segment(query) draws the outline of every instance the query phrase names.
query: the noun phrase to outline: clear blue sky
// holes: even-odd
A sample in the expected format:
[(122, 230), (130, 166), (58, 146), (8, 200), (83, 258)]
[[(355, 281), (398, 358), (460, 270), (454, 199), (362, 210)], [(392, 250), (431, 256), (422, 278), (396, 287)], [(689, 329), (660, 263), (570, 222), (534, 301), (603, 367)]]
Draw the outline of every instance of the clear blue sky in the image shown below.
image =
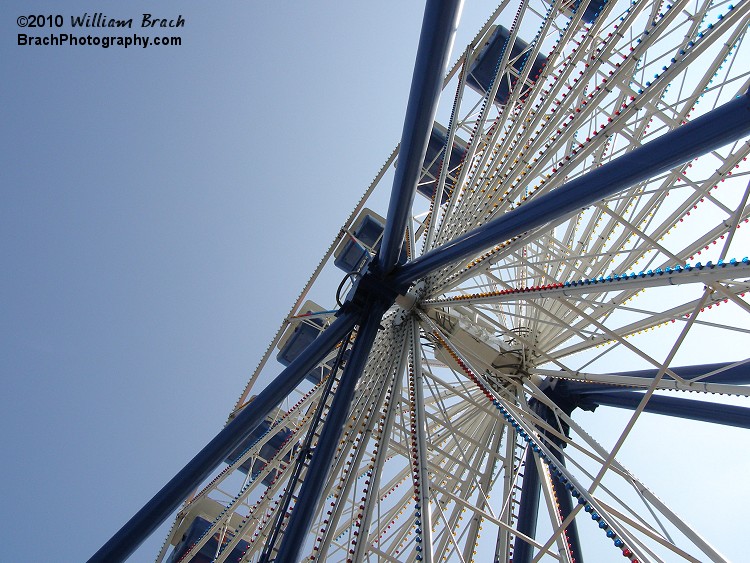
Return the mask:
[[(0, 367), (3, 466), (0, 470), (2, 561), (79, 561), (88, 557), (220, 429), (245, 382), (313, 268), (353, 206), (399, 139), (424, 3), (256, 2), (209, 3), (190, 0), (149, 2), (5, 0), (1, 10), (2, 123), (0, 237), (2, 276)], [(180, 35), (183, 46), (171, 47), (17, 46), (17, 33), (48, 35), (50, 31), (17, 28), (17, 16), (60, 13), (66, 19), (60, 32), (71, 32), (70, 17), (86, 13), (139, 21), (144, 12), (171, 19), (183, 15), (186, 27), (162, 32), (135, 29), (117, 34)], [(489, 6), (475, 6), (464, 13), (472, 21), (458, 44), (465, 43), (487, 16)], [(151, 561), (164, 536), (158, 532), (131, 560)]]

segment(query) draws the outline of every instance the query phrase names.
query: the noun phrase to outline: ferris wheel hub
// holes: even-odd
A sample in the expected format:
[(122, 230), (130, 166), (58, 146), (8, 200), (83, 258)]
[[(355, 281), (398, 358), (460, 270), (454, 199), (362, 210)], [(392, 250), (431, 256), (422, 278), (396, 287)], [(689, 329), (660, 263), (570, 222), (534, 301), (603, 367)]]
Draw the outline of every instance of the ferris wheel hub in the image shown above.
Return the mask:
[(406, 311), (410, 311), (422, 300), (425, 289), (425, 284), (423, 280), (422, 279), (402, 294), (398, 295), (395, 300), (396, 304)]

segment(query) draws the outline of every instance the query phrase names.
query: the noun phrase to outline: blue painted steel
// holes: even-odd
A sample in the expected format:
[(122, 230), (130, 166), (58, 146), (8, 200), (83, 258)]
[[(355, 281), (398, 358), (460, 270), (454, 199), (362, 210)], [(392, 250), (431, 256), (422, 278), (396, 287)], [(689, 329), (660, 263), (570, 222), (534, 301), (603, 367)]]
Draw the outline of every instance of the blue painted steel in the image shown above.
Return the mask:
[[(526, 453), (519, 507), (518, 518), (516, 527), (517, 531), (531, 538), (535, 538), (538, 516), (541, 483), (535, 460), (535, 456), (530, 446)], [(532, 562), (533, 546), (517, 535), (514, 544), (512, 562), (517, 563), (528, 563)]]
[[(560, 513), (562, 522), (573, 512), (574, 506), (570, 489), (562, 482), (558, 476), (554, 475), (551, 480)], [(570, 522), (565, 531), (567, 543), (575, 563), (583, 563), (584, 559), (576, 523), (575, 519)], [(551, 449), (552, 454), (555, 456), (557, 465), (562, 467), (566, 466), (564, 457), (558, 450)]]
[(387, 275), (396, 267), (413, 201), (435, 115), (450, 52), (454, 39), (462, 2), (461, 0), (428, 0), (425, 11), (400, 146), (398, 166), (395, 173), (383, 239), (378, 257), (378, 269)]
[[(689, 380), (717, 370), (724, 370), (720, 372), (701, 379), (702, 382), (729, 384), (750, 384), (750, 363), (741, 364), (731, 367), (734, 362), (727, 362), (723, 363), (718, 363), (697, 365), (669, 367), (677, 376)], [(614, 375), (631, 377), (654, 378), (658, 372), (657, 368), (656, 369), (643, 370), (623, 372), (618, 372)]]
[(281, 562), (298, 561), (300, 551), (303, 547), (333, 460), (344, 424), (348, 416), (357, 383), (363, 371), (383, 315), (388, 306), (376, 300), (370, 307), (365, 309), (367, 317), (361, 326), (353, 346), (351, 356), (342, 375), (328, 414), (301, 487), (298, 499), (292, 511), (275, 560)]
[[(699, 382), (742, 385), (750, 383), (750, 363), (742, 364), (731, 367), (733, 362), (722, 363), (672, 367), (669, 367), (678, 377), (689, 380), (720, 369), (725, 370), (703, 378)], [(629, 387), (615, 387), (611, 385), (594, 383), (588, 383), (573, 381), (567, 381), (567, 392), (573, 395), (590, 395), (594, 393), (627, 392), (633, 392)], [(657, 369), (620, 372), (611, 375), (615, 376), (634, 377), (649, 379), (656, 377), (658, 373)]]
[[(517, 530), (531, 538), (535, 537), (538, 517), (540, 486), (540, 480), (533, 450), (529, 448), (526, 454), (524, 471), (520, 497)], [(543, 385), (542, 389), (551, 400), (569, 415), (576, 406), (572, 401), (573, 397), (567, 394), (566, 381), (557, 381)], [(553, 472), (552, 482), (563, 521), (573, 512), (572, 494)], [(561, 425), (557, 415), (544, 404), (532, 398), (529, 404), (534, 413), (552, 427), (568, 435), (568, 425)], [(567, 541), (575, 561), (582, 563), (583, 559), (576, 521), (572, 520), (566, 528)], [(518, 536), (514, 542), (513, 559), (514, 563), (530, 563), (532, 559), (533, 547)], [(566, 445), (558, 436), (546, 430), (541, 430), (549, 446), (553, 445), (563, 449)], [(549, 448), (555, 459), (558, 466), (565, 466), (564, 458), (561, 452), (553, 446)]]
[[(645, 412), (665, 415), (694, 420), (750, 429), (750, 408), (721, 404), (704, 401), (663, 396), (659, 395), (652, 395), (645, 407)], [(634, 410), (640, 403), (643, 397), (643, 393), (631, 392), (619, 392), (582, 394), (582, 396), (599, 405), (623, 408)]]
[(750, 94), (746, 93), (700, 117), (586, 174), (571, 181), (548, 193), (527, 202), (515, 210), (507, 213), (409, 262), (393, 274), (392, 282), (396, 290), (403, 291), (413, 282), (434, 271), (454, 262), (467, 258), (529, 230), (576, 211), (699, 156), (750, 134)]
[(357, 320), (357, 315), (352, 312), (345, 312), (306, 349), (271, 383), (221, 431), (99, 550), (89, 559), (89, 563), (111, 563), (125, 560), (180, 504), (247, 436), (261, 424), (269, 413), (297, 386), (316, 364), (320, 362), (330, 350), (350, 332)]

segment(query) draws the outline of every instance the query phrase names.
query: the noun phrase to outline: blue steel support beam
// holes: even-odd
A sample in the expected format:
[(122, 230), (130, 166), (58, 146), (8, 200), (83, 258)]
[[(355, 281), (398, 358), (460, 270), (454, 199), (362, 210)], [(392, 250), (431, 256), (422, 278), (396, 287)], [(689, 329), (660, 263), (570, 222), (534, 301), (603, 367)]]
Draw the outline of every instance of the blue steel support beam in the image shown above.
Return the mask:
[[(553, 476), (551, 480), (560, 512), (561, 520), (567, 519), (573, 511), (574, 507), (570, 490), (563, 484), (559, 477)], [(567, 543), (575, 563), (583, 563), (584, 559), (579, 536), (577, 529), (577, 524), (574, 518), (567, 527), (565, 531)], [(565, 467), (565, 461), (564, 457), (559, 451), (552, 449), (551, 451), (555, 457), (557, 465)]]
[[(670, 416), (743, 428), (750, 429), (750, 408), (736, 406), (689, 399), (652, 395), (645, 407), (645, 412)], [(638, 407), (643, 397), (641, 393), (631, 391), (623, 393), (617, 392), (582, 394), (587, 400), (600, 405), (622, 408), (633, 410)]]
[[(689, 381), (697, 377), (701, 377), (700, 382), (739, 385), (750, 384), (750, 363), (735, 365), (731, 362), (723, 363), (670, 367), (673, 372), (678, 376)], [(606, 384), (571, 381), (567, 381), (567, 392), (573, 395), (589, 395), (593, 393), (628, 392), (633, 392), (627, 387), (615, 387)], [(659, 374), (657, 369), (642, 370), (612, 373), (611, 376), (634, 377), (646, 379), (653, 379)], [(701, 376), (721, 369), (724, 371), (705, 377)]]
[[(537, 526), (541, 483), (533, 451), (527, 448), (519, 508), (517, 531), (534, 539)], [(560, 480), (553, 474), (552, 481), (557, 504), (563, 521), (573, 512), (573, 505), (571, 493)], [(576, 521), (572, 520), (565, 529), (566, 541), (574, 560), (578, 563), (583, 563), (583, 556)], [(513, 553), (513, 563), (528, 563), (532, 561), (533, 550), (532, 546), (520, 537), (516, 537)], [(532, 399), (530, 405), (537, 416), (553, 427), (558, 427), (558, 422), (554, 413), (544, 404)], [(565, 458), (557, 448), (551, 447), (551, 451), (560, 466), (565, 466)], [(563, 442), (557, 437), (545, 431), (545, 438), (559, 447), (564, 447)], [(556, 398), (553, 392), (550, 397), (554, 402)]]
[[(530, 446), (526, 452), (517, 524), (517, 531), (531, 538), (535, 538), (537, 525), (539, 507), (541, 482), (534, 454)], [(513, 563), (531, 563), (533, 554), (533, 546), (518, 536), (515, 539), (512, 559)]]
[(520, 234), (590, 205), (607, 197), (750, 134), (750, 92), (745, 94), (646, 144), (531, 201), (413, 260), (397, 270), (392, 277), (393, 287), (402, 292), (412, 283), (426, 275), (459, 260), (465, 259)]
[[(720, 363), (696, 365), (671, 367), (670, 368), (676, 375), (684, 379), (690, 380), (704, 375), (711, 372), (721, 370), (720, 372), (701, 379), (700, 381), (708, 383), (737, 384), (750, 384), (750, 362), (732, 366), (735, 362), (728, 362), (724, 363)], [(652, 379), (657, 376), (659, 370), (655, 369), (642, 370), (623, 372), (618, 372), (612, 375), (618, 375), (630, 377), (638, 377)]]
[(110, 563), (123, 561), (170, 515), (174, 512), (188, 495), (254, 430), (261, 424), (268, 415), (341, 340), (349, 333), (356, 323), (357, 315), (351, 311), (343, 314), (314, 341), (214, 438), (105, 544), (89, 559), (89, 563)]
[(397, 264), (418, 181), (434, 120), (441, 89), (461, 10), (462, 0), (428, 0), (425, 10), (411, 87), (401, 139), (398, 164), (395, 174), (383, 237), (378, 257), (378, 268), (382, 274), (389, 274)]
[(353, 346), (351, 355), (344, 370), (311, 460), (301, 487), (297, 502), (294, 506), (283, 536), (275, 562), (298, 562), (300, 552), (303, 547), (332, 463), (344, 424), (348, 416), (357, 383), (363, 371), (378, 330), (383, 314), (387, 308), (382, 302), (376, 301), (367, 310), (366, 317), (359, 330)]

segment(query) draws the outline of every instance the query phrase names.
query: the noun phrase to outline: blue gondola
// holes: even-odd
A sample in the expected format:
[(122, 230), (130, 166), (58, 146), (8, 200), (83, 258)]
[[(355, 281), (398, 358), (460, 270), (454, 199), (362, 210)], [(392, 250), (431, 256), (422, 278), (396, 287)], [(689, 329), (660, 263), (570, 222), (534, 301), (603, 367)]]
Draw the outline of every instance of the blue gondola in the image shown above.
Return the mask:
[[(496, 68), (510, 37), (510, 32), (502, 26), (497, 25), (494, 29), (489, 39), (472, 64), (466, 84), (482, 95), (489, 91)], [(516, 71), (520, 73), (524, 65), (525, 56), (520, 56), (528, 47), (527, 43), (517, 37), (512, 47), (509, 59)], [(506, 104), (510, 96), (511, 84), (517, 80), (517, 76), (511, 76), (504, 74), (498, 77), (501, 82), (495, 98), (496, 103), (502, 105)], [(538, 55), (533, 63), (527, 82), (535, 80), (547, 62), (546, 56)], [(524, 93), (529, 87), (524, 86)]]
[[(290, 365), (310, 343), (315, 340), (325, 327), (325, 318), (311, 316), (301, 318), (296, 325), (290, 327), (281, 339), (277, 360), (284, 366)], [(311, 370), (305, 379), (316, 385), (324, 377), (329, 374), (334, 362), (332, 360)], [(300, 310), (305, 314), (317, 313), (323, 311), (322, 307), (311, 301), (306, 301)]]
[[(167, 561), (167, 563), (177, 563), (200, 539), (211, 526), (210, 522), (200, 517), (196, 517), (177, 545)], [(215, 535), (207, 541), (194, 557), (188, 560), (183, 563), (209, 563), (214, 560), (217, 552), (219, 538)], [(232, 562), (240, 561), (249, 547), (249, 543), (240, 539), (238, 544), (231, 552), (225, 561)], [(226, 544), (233, 538), (232, 534), (227, 533), (223, 539), (223, 543)]]
[(384, 228), (384, 223), (383, 219), (372, 212), (363, 213), (354, 225), (353, 234), (360, 243), (348, 237), (343, 247), (340, 246), (337, 250), (334, 262), (335, 266), (346, 272), (352, 272), (357, 270), (365, 260), (369, 258), (369, 249), (376, 250), (379, 244)]
[[(607, 0), (592, 0), (587, 6), (584, 12), (582, 17), (582, 21), (590, 24), (594, 22), (603, 8)], [(577, 0), (576, 5), (580, 5), (580, 0)]]
[[(334, 265), (347, 273), (358, 271), (371, 257), (379, 248), (384, 227), (385, 219), (368, 209), (364, 209), (355, 222), (351, 230), (355, 240), (347, 235), (335, 251)], [(406, 249), (402, 246), (400, 263), (406, 262)]]
[[(289, 438), (292, 434), (291, 430), (287, 428), (282, 428), (261, 447), (258, 455), (245, 461), (238, 469), (246, 474), (255, 474), (262, 470), (265, 463), (270, 460)], [(230, 464), (240, 456), (269, 430), (271, 426), (271, 421), (267, 418), (255, 431), (226, 457), (225, 462)], [(262, 483), (268, 487), (273, 481), (278, 471), (274, 470), (265, 476)], [(287, 464), (291, 459), (291, 453), (288, 453), (283, 459)]]
[[(422, 176), (417, 187), (417, 192), (431, 200), (435, 191), (440, 172), (440, 165), (442, 158), (441, 153), (446, 144), (447, 138), (447, 129), (435, 121), (431, 133), (423, 166)], [(456, 180), (454, 174), (466, 154), (468, 147), (465, 141), (454, 135), (454, 141), (448, 162), (448, 180)], [(447, 181), (441, 200), (441, 204), (446, 202), (450, 196), (452, 182)]]

